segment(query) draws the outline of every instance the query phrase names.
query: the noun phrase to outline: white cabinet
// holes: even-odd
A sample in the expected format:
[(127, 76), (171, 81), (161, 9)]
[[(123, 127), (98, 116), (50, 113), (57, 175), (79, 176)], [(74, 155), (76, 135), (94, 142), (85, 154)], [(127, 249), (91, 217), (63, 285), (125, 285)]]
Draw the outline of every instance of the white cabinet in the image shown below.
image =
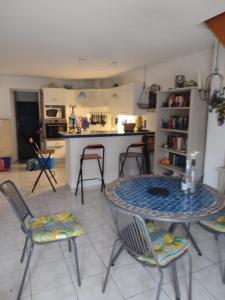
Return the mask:
[(61, 161), (65, 160), (65, 141), (63, 140), (46, 140), (46, 148), (49, 149), (53, 149), (55, 150), (54, 157), (56, 160), (60, 160)]
[(110, 109), (109, 109), (112, 114), (122, 114), (130, 115), (139, 114), (143, 114), (143, 110), (140, 110), (137, 106), (137, 102), (139, 97), (140, 97), (142, 85), (137, 83), (130, 83), (132, 84), (128, 84), (113, 88), (109, 89), (108, 90), (108, 95), (107, 99), (108, 103)]
[[(196, 170), (197, 168), (197, 178), (199, 179), (203, 176), (203, 171), (205, 148), (205, 141), (207, 122), (207, 103), (199, 98), (198, 88), (181, 88), (165, 91), (161, 91), (157, 93), (156, 124), (156, 136), (154, 162), (154, 174), (161, 175), (165, 173), (165, 171), (171, 171), (176, 174), (183, 175), (186, 159), (193, 151), (198, 151)], [(173, 93), (173, 97), (186, 99), (186, 106), (166, 106), (169, 98)]]
[(43, 88), (43, 93), (44, 105), (66, 105), (75, 104), (75, 95), (74, 90), (72, 90), (61, 88)]
[(106, 106), (107, 104), (106, 98), (106, 94), (105, 90), (99, 89), (85, 89), (83, 90), (76, 90), (75, 93), (75, 102), (78, 106), (89, 107), (93, 107)]

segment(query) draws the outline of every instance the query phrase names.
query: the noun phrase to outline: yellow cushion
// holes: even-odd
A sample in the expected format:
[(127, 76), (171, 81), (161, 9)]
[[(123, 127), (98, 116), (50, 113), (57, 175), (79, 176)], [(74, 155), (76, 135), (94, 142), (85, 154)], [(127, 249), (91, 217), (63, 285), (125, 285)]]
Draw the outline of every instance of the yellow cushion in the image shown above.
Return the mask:
[[(187, 239), (178, 237), (166, 231), (159, 229), (151, 223), (152, 224), (146, 224), (150, 234), (153, 249), (157, 258), (158, 263), (162, 266), (166, 266), (168, 264), (173, 260), (181, 255), (187, 250), (190, 245), (190, 243)], [(146, 253), (143, 255), (138, 257), (137, 259), (148, 264), (152, 265), (156, 265), (156, 261), (152, 254), (153, 253)]]
[(211, 217), (205, 221), (199, 222), (202, 224), (205, 226), (206, 226), (213, 230), (218, 232), (219, 233), (225, 233), (225, 215), (224, 213), (218, 216)]
[(82, 226), (78, 223), (75, 217), (72, 213), (68, 212), (60, 212), (62, 213), (51, 215), (41, 216), (31, 219), (29, 223), (32, 235), (32, 239), (34, 242), (43, 243), (48, 242), (65, 239), (79, 236), (84, 233)]

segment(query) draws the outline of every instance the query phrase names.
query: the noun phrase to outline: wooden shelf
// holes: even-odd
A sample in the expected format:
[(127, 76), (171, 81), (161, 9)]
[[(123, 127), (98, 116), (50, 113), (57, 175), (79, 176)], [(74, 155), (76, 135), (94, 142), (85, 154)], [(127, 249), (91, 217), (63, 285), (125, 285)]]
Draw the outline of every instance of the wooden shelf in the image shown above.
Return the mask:
[(160, 128), (157, 130), (161, 131), (170, 132), (185, 133), (187, 134), (188, 132), (188, 130), (173, 129), (164, 128)]
[(168, 170), (172, 171), (181, 175), (185, 174), (184, 173), (183, 169), (180, 167), (175, 166), (171, 165), (163, 165), (158, 163), (158, 167), (159, 165), (160, 167), (165, 169)]
[(189, 107), (159, 107), (160, 110), (188, 110), (191, 108)]
[(187, 153), (185, 152), (180, 151), (172, 149), (173, 148), (164, 149), (166, 148), (159, 148), (159, 150), (165, 152), (172, 153), (184, 156), (187, 156)]

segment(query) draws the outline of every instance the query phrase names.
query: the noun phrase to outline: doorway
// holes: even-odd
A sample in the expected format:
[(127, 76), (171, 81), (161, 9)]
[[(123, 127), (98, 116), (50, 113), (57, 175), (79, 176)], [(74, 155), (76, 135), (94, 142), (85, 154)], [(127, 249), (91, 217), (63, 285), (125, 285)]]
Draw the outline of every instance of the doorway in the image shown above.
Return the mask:
[(15, 112), (16, 118), (16, 129), (17, 141), (18, 161), (23, 162), (33, 157), (34, 157), (34, 152), (32, 146), (28, 142), (28, 137), (33, 137), (34, 141), (40, 146), (40, 127), (39, 104), (39, 93), (31, 91), (14, 91)]

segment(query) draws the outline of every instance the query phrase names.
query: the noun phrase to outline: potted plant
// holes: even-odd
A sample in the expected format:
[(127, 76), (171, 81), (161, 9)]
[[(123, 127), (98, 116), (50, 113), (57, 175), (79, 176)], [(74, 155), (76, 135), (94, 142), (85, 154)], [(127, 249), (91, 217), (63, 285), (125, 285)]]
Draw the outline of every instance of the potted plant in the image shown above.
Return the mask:
[(209, 106), (209, 112), (211, 112), (215, 111), (217, 114), (217, 121), (219, 126), (224, 124), (225, 116), (225, 97), (224, 92), (222, 95), (219, 91), (215, 90), (211, 98), (211, 100)]

